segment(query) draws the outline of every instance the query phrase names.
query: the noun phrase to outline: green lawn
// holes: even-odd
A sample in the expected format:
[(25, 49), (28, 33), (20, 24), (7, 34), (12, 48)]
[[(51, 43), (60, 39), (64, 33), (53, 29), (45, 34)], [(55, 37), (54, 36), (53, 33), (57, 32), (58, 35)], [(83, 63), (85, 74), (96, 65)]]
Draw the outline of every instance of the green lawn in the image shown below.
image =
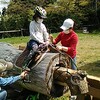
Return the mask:
[[(91, 34), (93, 33), (86, 34), (78, 33), (79, 38), (79, 42), (77, 48), (77, 65), (79, 69), (86, 70), (88, 74), (100, 77), (100, 33), (96, 34)], [(27, 41), (28, 43), (29, 37), (13, 37), (11, 38), (0, 39), (0, 42), (5, 42), (10, 43), (16, 47), (18, 48), (19, 44), (20, 45), (26, 46)], [(53, 100), (68, 100), (66, 95), (60, 98), (52, 99)], [(55, 38), (57, 34), (58, 33), (52, 35), (54, 35)]]
[(79, 34), (79, 42), (77, 50), (78, 50), (77, 59), (77, 64), (80, 69), (86, 70), (89, 74), (93, 75), (98, 76), (100, 77), (100, 34)]

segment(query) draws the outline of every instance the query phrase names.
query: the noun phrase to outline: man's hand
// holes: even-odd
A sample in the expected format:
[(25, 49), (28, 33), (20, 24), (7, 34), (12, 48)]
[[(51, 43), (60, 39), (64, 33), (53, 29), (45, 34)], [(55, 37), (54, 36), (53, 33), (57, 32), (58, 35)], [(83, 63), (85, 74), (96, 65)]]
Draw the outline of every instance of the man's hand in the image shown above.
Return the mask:
[(27, 76), (28, 72), (29, 71), (24, 71), (20, 74), (22, 80), (24, 78)]
[(53, 43), (53, 35), (51, 33), (49, 36), (50, 41)]
[(62, 50), (62, 46), (58, 46), (56, 47), (58, 50)]
[(59, 51), (60, 50), (64, 52), (67, 52), (68, 51), (68, 47), (62, 46), (58, 46), (56, 47)]

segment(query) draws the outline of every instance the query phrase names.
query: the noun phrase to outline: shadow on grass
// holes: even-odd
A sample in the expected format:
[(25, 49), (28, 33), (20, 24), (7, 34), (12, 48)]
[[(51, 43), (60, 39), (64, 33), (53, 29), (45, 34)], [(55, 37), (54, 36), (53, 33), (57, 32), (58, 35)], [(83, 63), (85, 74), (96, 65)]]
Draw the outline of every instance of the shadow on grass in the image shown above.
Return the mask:
[(100, 77), (100, 60), (98, 60), (95, 62), (87, 63), (81, 66), (80, 68), (81, 70), (85, 70), (88, 74)]

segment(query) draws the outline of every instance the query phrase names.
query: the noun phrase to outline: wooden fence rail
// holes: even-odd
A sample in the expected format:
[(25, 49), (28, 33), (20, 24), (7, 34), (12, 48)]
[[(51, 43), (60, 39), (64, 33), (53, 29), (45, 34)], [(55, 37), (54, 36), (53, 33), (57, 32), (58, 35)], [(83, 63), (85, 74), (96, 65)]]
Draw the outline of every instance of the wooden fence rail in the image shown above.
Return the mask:
[(19, 29), (21, 30), (16, 30), (4, 31), (0, 31), (0, 34), (2, 34), (2, 39), (3, 37), (3, 35), (6, 33), (15, 33), (20, 32), (21, 36), (23, 36), (23, 31), (28, 30), (26, 29)]

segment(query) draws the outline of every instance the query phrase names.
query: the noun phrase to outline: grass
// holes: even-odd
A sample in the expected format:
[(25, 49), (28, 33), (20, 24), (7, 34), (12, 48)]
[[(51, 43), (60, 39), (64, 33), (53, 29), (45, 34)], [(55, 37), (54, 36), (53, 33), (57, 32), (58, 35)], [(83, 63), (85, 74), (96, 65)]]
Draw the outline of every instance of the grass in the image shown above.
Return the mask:
[(77, 50), (78, 51), (77, 58), (77, 64), (80, 69), (85, 70), (90, 74), (93, 75), (100, 77), (100, 34), (79, 34), (79, 42)]
[[(93, 33), (86, 34), (78, 33), (79, 41), (77, 48), (77, 65), (79, 69), (86, 70), (88, 74), (100, 77), (100, 33), (96, 34), (91, 34)], [(0, 39), (0, 42), (5, 42), (10, 43), (16, 47), (18, 47), (20, 45), (26, 46), (27, 41), (28, 43), (29, 37), (14, 37), (10, 38)], [(53, 99), (51, 100), (68, 100), (66, 95), (59, 98)], [(54, 37), (58, 36), (56, 35), (58, 34), (53, 34)]]
[(27, 42), (29, 41), (29, 37), (25, 36), (26, 37), (16, 37), (6, 38), (0, 39), (0, 42), (6, 42), (11, 44), (16, 47), (20, 46), (18, 45), (26, 46)]

